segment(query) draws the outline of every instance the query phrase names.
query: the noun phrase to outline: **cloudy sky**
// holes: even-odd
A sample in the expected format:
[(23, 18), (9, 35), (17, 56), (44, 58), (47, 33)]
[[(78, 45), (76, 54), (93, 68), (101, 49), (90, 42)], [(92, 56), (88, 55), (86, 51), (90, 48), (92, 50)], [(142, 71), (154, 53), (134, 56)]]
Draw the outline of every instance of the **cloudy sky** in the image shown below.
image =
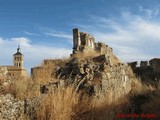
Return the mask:
[(112, 47), (116, 55), (124, 62), (138, 60), (148, 60), (154, 57), (160, 57), (160, 0), (0, 0), (0, 65), (12, 65), (12, 56), (16, 51), (18, 45), (20, 44), (22, 53), (25, 55), (25, 66), (29, 73), (30, 68), (40, 64), (44, 59), (57, 58), (67, 57), (72, 51), (72, 28), (78, 28), (82, 31), (88, 32), (95, 37), (96, 41), (100, 41), (105, 43)]

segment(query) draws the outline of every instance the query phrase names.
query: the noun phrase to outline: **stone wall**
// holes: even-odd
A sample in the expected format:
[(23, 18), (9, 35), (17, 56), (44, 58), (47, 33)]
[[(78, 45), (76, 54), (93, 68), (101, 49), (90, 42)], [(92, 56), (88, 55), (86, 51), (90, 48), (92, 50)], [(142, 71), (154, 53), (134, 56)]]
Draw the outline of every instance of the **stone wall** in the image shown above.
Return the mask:
[(153, 71), (156, 73), (160, 73), (160, 58), (153, 58), (155, 59), (151, 59), (149, 62), (151, 68), (153, 68)]
[(149, 60), (151, 61), (142, 61), (140, 62), (140, 66), (137, 66), (138, 61), (137, 63), (137, 61), (129, 63), (128, 62), (129, 67), (130, 65), (132, 69), (136, 76), (140, 77), (143, 82), (153, 82), (158, 83), (160, 80), (160, 58), (155, 58), (153, 59)]
[(56, 74), (55, 70), (56, 72), (58, 70), (60, 65), (63, 66), (64, 65), (66, 60), (56, 59), (49, 59), (47, 60), (48, 59), (44, 60), (41, 66), (39, 66), (31, 68), (31, 73), (32, 79), (37, 80), (35, 79), (42, 78), (46, 77), (46, 73), (47, 75), (48, 76), (49, 73), (50, 75), (51, 76), (46, 78), (46, 79), (51, 77), (53, 72), (53, 74)]
[(42, 72), (43, 67), (33, 67), (35, 68), (31, 68), (31, 71), (32, 79), (36, 79), (37, 78), (41, 75), (41, 70)]
[(99, 43), (95, 43), (95, 51), (96, 51), (101, 54), (107, 54), (112, 55), (113, 53), (113, 52), (112, 48), (107, 45), (103, 44), (105, 43), (97, 42)]

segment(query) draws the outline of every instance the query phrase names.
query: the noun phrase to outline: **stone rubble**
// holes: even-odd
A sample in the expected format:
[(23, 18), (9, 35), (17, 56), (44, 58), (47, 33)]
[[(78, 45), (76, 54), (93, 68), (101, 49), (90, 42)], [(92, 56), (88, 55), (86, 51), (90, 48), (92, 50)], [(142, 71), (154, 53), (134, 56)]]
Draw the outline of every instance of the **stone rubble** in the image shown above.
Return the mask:
[(24, 111), (24, 101), (19, 101), (12, 96), (11, 94), (6, 94), (8, 95), (1, 95), (0, 98), (0, 119), (3, 120), (22, 120), (23, 115)]
[(1, 95), (0, 98), (0, 120), (25, 120), (23, 119), (27, 117), (31, 120), (35, 120), (36, 118), (36, 112), (38, 107), (40, 103), (38, 102), (40, 101), (39, 98), (35, 97), (31, 99), (27, 99), (20, 101), (22, 100), (18, 100), (13, 97), (13, 95), (9, 94), (5, 94), (7, 95)]

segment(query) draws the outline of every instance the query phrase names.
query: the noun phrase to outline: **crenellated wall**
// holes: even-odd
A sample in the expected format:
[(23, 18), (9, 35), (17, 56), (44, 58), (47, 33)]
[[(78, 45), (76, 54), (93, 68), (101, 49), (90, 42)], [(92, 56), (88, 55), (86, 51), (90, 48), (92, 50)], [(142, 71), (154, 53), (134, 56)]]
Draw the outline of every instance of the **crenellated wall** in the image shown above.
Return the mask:
[(129, 67), (130, 65), (133, 71), (137, 76), (141, 78), (142, 81), (158, 82), (160, 81), (160, 58), (154, 58), (148, 61), (142, 61), (140, 62), (140, 66), (137, 66), (138, 62), (137, 61), (128, 63)]

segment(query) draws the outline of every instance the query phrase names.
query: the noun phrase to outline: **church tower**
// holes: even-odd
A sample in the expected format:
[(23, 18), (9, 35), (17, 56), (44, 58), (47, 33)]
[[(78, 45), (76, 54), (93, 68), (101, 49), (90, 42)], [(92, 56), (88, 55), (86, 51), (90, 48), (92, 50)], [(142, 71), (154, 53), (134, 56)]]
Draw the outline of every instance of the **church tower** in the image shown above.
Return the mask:
[(18, 46), (17, 51), (18, 52), (13, 55), (13, 62), (14, 66), (18, 67), (22, 69), (24, 68), (24, 56), (21, 52), (20, 46)]

